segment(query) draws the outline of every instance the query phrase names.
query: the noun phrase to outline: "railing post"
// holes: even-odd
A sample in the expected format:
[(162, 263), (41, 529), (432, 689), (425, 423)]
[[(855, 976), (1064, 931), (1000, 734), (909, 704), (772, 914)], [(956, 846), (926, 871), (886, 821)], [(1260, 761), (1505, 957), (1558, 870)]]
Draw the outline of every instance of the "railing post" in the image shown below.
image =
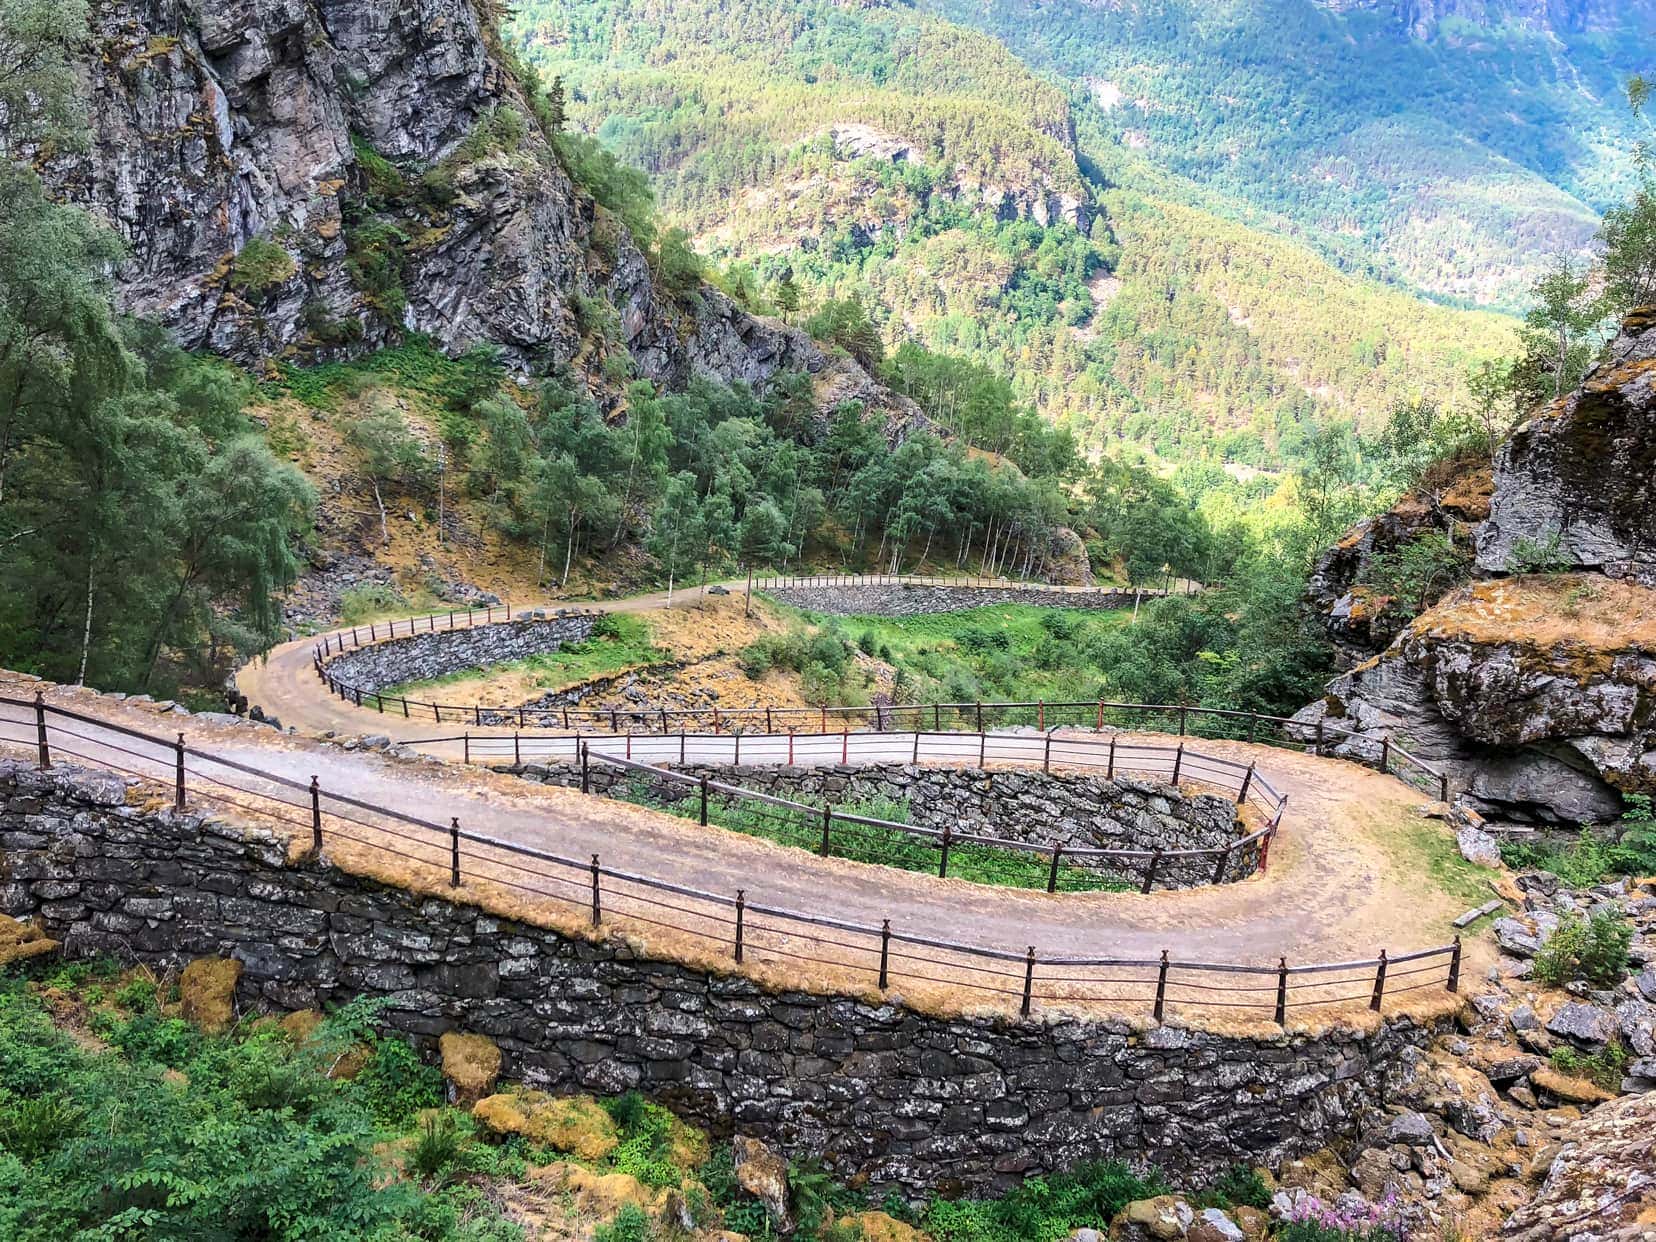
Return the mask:
[(772, 713), (772, 708), (768, 703), (765, 709), (766, 733), (769, 734), (773, 732)]
[(50, 770), (52, 766), (48, 738), (46, 719), (46, 711), (43, 693), (37, 690), (34, 701), (37, 729), (38, 765), (41, 770)]
[(934, 713), (934, 732), (941, 732), (941, 703), (933, 703)]
[(1034, 946), (1029, 946), (1027, 952), (1025, 977), (1020, 1014), (1026, 1018), (1031, 1015), (1033, 977), (1036, 959)]
[(1061, 845), (1055, 844), (1052, 850), (1047, 886), (1047, 893), (1055, 893), (1057, 884), (1060, 859), (1062, 849)]
[(1095, 724), (1095, 732), (1101, 732), (1103, 725), (1103, 702), (1101, 698), (1097, 705)]
[(1230, 847), (1220, 852), (1213, 878), (1211, 883), (1216, 886), (1222, 883), (1227, 864), (1231, 853)]
[(513, 735), (514, 755), (514, 767), (521, 767), (522, 765), (520, 746), (520, 734), (515, 730)]
[(1153, 1013), (1154, 1021), (1161, 1023), (1164, 1017), (1167, 980), (1169, 968), (1169, 951), (1165, 949), (1161, 952)]
[(470, 761), (469, 730), (463, 733), (463, 749), (464, 763), (469, 765)]
[(1152, 854), (1147, 866), (1140, 893), (1151, 893), (1162, 859), (1162, 850), (1158, 847)]
[(1323, 719), (1319, 718), (1316, 723), (1316, 731), (1314, 745), (1314, 753), (1320, 756), (1324, 750), (1325, 732), (1325, 723)]
[(879, 978), (879, 988), (884, 991), (888, 986), (888, 977), (889, 951), (891, 938), (890, 919), (883, 919), (882, 927)]
[(1451, 955), (1447, 985), (1447, 989), (1451, 994), (1458, 993), (1458, 989), (1462, 950), (1461, 938), (1458, 934), (1454, 940)]
[(401, 698), (401, 703), (403, 714), (406, 719), (410, 717), (410, 711), (408, 699), (405, 696)]
[(1383, 774), (1389, 773), (1389, 762), (1390, 742), (1389, 735), (1383, 735), (1379, 766), (1379, 771)]
[(979, 762), (978, 767), (981, 770), (986, 768), (986, 734), (980, 728), (979, 733), (980, 745)]
[(1382, 947), (1378, 958), (1376, 974), (1370, 1004), (1370, 1009), (1376, 1012), (1381, 1011), (1387, 970), (1387, 951)]
[(320, 853), (323, 844), (319, 781), (317, 776), (313, 775), (310, 784), (310, 794), (312, 818), (312, 826), (313, 848)]
[(1172, 773), (1171, 784), (1177, 787), (1182, 769), (1182, 762), (1184, 751), (1184, 746), (1182, 741), (1177, 748), (1175, 760)]
[(1045, 727), (1045, 706), (1044, 701), (1038, 701), (1037, 707), (1038, 709), (1038, 715), (1037, 726), (1038, 730), (1044, 731)]
[(944, 826), (941, 844), (939, 872), (939, 878), (945, 878), (947, 874), (948, 859), (952, 833), (952, 823), (946, 822)]
[(461, 880), (460, 855), (460, 831), (457, 817), (451, 819), (450, 835), (451, 839), (451, 866), (450, 887), (459, 887)]
[(1237, 799), (1237, 805), (1243, 805), (1246, 801), (1255, 773), (1256, 764), (1250, 763), (1239, 791)]
[(920, 737), (920, 733), (917, 727), (913, 735), (912, 741), (911, 760), (911, 766), (918, 764)]
[(980, 701), (975, 704), (976, 714), (976, 729), (981, 735), (984, 731), (983, 724), (983, 703)]
[(587, 744), (583, 742), (580, 746), (581, 782), (581, 790), (583, 794), (590, 794), (590, 778), (589, 753)]
[(1115, 767), (1116, 753), (1116, 738), (1113, 733), (1109, 740), (1108, 756), (1107, 763), (1107, 780), (1113, 780)]
[(848, 727), (842, 731), (842, 751), (841, 766), (848, 764), (848, 740), (849, 732)]
[(1045, 734), (1043, 761), (1043, 772), (1050, 773), (1050, 764), (1052, 740), (1052, 734), (1049, 732)]
[(375, 692), (375, 699), (377, 711), (382, 715), (384, 712), (384, 697), (380, 692)]
[(175, 745), (175, 809), (182, 812), (185, 807), (185, 735), (179, 731)]
[(821, 856), (827, 856), (830, 852), (832, 809), (828, 804), (823, 807), (823, 818), (820, 851)]
[(744, 925), (745, 903), (745, 890), (738, 888), (735, 905), (735, 929), (734, 960), (738, 963), (742, 963), (744, 954)]
[(1179, 733), (1181, 737), (1185, 736), (1187, 731), (1187, 706), (1181, 705), (1179, 709), (1180, 717)]
[(708, 823), (708, 789), (709, 781), (705, 775), (700, 778), (699, 786), (700, 798), (700, 824), (705, 827)]
[(1275, 1022), (1280, 1026), (1286, 1026), (1288, 986), (1288, 970), (1285, 957), (1281, 957), (1279, 961), (1277, 993), (1275, 1013)]
[(601, 925), (601, 903), (600, 858), (598, 854), (594, 853), (591, 860), (591, 918), (592, 926), (597, 927)]
[(1440, 788), (1440, 800), (1446, 804), (1449, 802), (1449, 779), (1446, 772), (1439, 776)]

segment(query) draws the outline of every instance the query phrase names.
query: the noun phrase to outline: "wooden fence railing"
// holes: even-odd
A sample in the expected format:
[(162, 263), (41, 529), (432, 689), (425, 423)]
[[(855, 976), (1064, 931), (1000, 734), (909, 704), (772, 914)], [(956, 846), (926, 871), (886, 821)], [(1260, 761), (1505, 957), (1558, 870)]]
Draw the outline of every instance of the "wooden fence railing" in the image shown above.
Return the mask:
[(305, 782), (193, 746), (183, 733), (164, 738), (46, 703), (39, 695), (32, 702), (0, 696), (0, 743), (27, 749), (42, 770), (66, 758), (166, 786), (176, 809), (223, 807), (305, 834), (319, 853), (338, 840), (398, 858), (456, 891), (472, 884), (542, 901), (600, 927), (644, 933), (666, 928), (684, 942), (739, 962), (762, 962), (795, 974), (806, 967), (837, 986), (898, 989), (918, 995), (936, 988), (1029, 1015), (1039, 1010), (1073, 1013), (1144, 1011), (1158, 1021), (1181, 1009), (1227, 1009), (1266, 1015), (1285, 1025), (1291, 1012), (1364, 1004), (1379, 1011), (1388, 999), (1422, 990), (1459, 990), (1460, 942), (1365, 960), (1290, 965), (1284, 957), (1271, 966), (1181, 960), (1165, 949), (1159, 957), (1081, 956), (960, 943), (903, 928), (902, 910), (874, 925), (753, 900), (746, 888), (723, 893), (606, 866), (598, 855), (578, 859), (490, 834), (452, 818), (447, 824), (326, 788), (315, 775)]

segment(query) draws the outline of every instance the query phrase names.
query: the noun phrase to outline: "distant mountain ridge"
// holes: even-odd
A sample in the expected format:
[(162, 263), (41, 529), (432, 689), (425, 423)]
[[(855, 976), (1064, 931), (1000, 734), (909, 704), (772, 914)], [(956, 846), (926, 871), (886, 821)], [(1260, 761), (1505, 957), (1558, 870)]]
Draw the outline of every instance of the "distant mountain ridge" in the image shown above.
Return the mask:
[(1656, 19), (1656, 7), (1647, 0), (1312, 0), (1316, 5), (1336, 13), (1371, 12), (1391, 20), (1399, 29), (1416, 38), (1429, 39), (1438, 35), (1446, 22), (1460, 21), (1486, 30), (1513, 23), (1536, 32), (1559, 35), (1619, 30), (1629, 17), (1641, 12)]

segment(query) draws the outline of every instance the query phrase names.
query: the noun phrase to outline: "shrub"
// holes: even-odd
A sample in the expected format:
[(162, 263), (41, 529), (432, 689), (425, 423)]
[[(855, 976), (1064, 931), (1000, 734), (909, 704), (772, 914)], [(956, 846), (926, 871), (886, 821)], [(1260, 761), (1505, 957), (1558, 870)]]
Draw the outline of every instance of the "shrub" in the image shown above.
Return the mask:
[(650, 1242), (650, 1220), (641, 1207), (633, 1203), (624, 1204), (612, 1220), (597, 1227), (593, 1235), (594, 1242)]
[(439, 1070), (423, 1063), (410, 1045), (394, 1036), (375, 1040), (371, 1058), (351, 1084), (353, 1092), (375, 1117), (385, 1123), (402, 1124), (421, 1109), (436, 1107), (442, 1103), (442, 1078)]
[(27, 1162), (38, 1161), (81, 1133), (85, 1120), (85, 1113), (65, 1095), (55, 1092), (17, 1101), (0, 1110), (0, 1148)]
[(379, 582), (361, 582), (342, 592), (340, 599), (340, 612), (342, 624), (350, 625), (359, 624), (374, 616), (406, 610), (408, 601), (393, 585)]
[(1562, 1046), (1553, 1050), (1549, 1058), (1553, 1067), (1563, 1073), (1585, 1078), (1610, 1091), (1619, 1091), (1628, 1057), (1626, 1049), (1617, 1041), (1613, 1041), (1595, 1055), (1582, 1053), (1569, 1046)]
[(1579, 977), (1602, 987), (1615, 986), (1627, 973), (1632, 929), (1617, 911), (1601, 911), (1584, 920), (1572, 918), (1561, 923), (1534, 958), (1534, 975), (1543, 982), (1558, 987)]
[(1039, 626), (1054, 638), (1067, 641), (1074, 638), (1080, 631), (1080, 623), (1073, 615), (1059, 611), (1047, 611), (1042, 614), (1039, 620)]
[(1227, 1169), (1209, 1188), (1209, 1197), (1217, 1201), (1214, 1205), (1223, 1207), (1246, 1206), (1262, 1210), (1268, 1209), (1271, 1202), (1271, 1193), (1258, 1171), (1248, 1166), (1239, 1164)]
[(297, 273), (297, 266), (286, 250), (270, 241), (256, 237), (249, 240), (235, 258), (230, 279), (231, 286), (243, 295), (261, 295), (283, 285)]

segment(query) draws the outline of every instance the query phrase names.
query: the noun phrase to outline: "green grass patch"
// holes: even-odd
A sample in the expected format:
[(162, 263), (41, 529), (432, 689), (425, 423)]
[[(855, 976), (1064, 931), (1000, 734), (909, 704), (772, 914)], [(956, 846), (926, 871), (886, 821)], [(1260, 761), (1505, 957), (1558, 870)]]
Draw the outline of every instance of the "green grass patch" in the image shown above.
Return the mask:
[(895, 702), (1085, 701), (1107, 696), (1107, 675), (1112, 653), (1106, 638), (1130, 622), (1131, 611), (1071, 609), (1010, 604), (899, 618), (868, 616), (833, 618), (807, 613), (795, 613), (817, 624), (834, 624), (859, 649), (888, 663), (898, 671)]
[[(934, 843), (893, 828), (846, 823), (836, 818), (830, 826), (829, 856), (935, 875), (940, 867), (940, 850)], [(817, 853), (821, 853), (822, 815), (735, 799), (714, 797), (709, 800), (709, 823), (740, 833)], [(1045, 890), (1050, 875), (1050, 855), (979, 845), (951, 845), (947, 876), (987, 885)], [(1108, 871), (1060, 862), (1057, 883), (1058, 891), (1131, 891), (1136, 885)], [(911, 822), (908, 803), (879, 798), (835, 805), (834, 812), (903, 824)], [(700, 811), (688, 800), (664, 800), (640, 783), (629, 783), (615, 788), (610, 795), (680, 816)], [(823, 800), (804, 796), (791, 799), (818, 808)]]
[[(1443, 823), (1423, 819), (1412, 813), (1399, 816), (1399, 821), (1382, 834), (1382, 840), (1392, 856), (1392, 864), (1398, 873), (1422, 878), (1432, 887), (1454, 898), (1469, 908), (1484, 904), (1494, 895), (1489, 883), (1490, 872), (1468, 861), (1461, 856), (1454, 837)], [(1473, 927), (1482, 928), (1482, 920)]]

